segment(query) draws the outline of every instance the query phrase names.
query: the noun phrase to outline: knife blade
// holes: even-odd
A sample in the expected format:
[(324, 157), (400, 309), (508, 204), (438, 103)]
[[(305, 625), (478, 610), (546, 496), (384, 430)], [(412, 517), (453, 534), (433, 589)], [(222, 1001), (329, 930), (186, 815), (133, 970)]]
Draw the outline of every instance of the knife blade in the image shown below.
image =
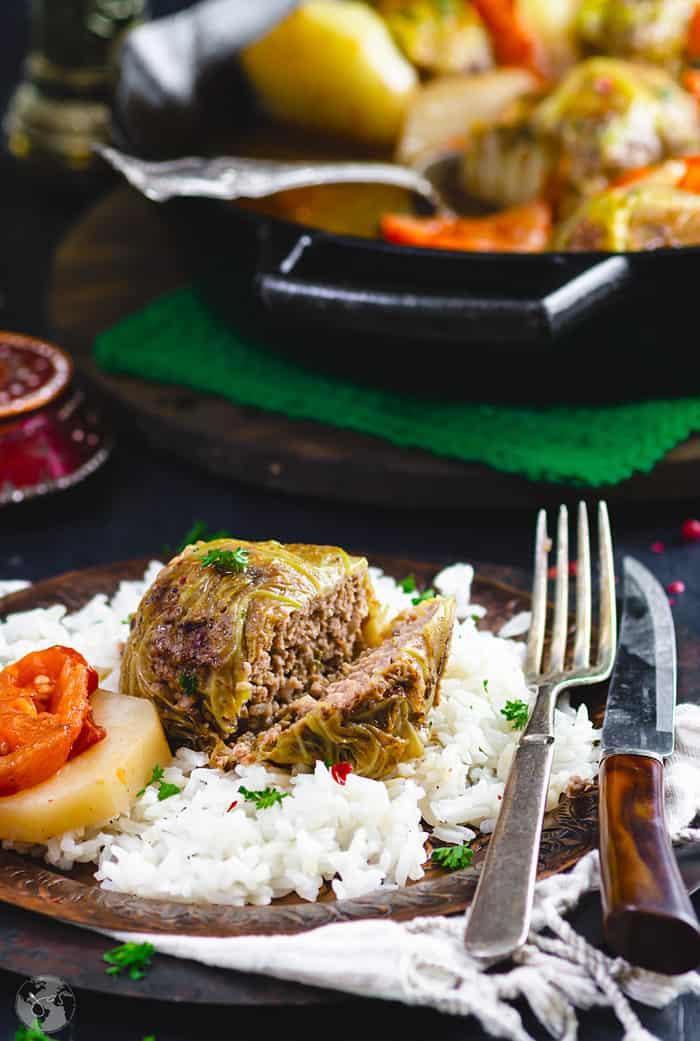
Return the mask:
[(663, 800), (663, 759), (673, 752), (676, 693), (676, 645), (673, 619), (665, 592), (653, 575), (639, 562), (627, 556), (624, 561), (624, 598), (619, 643), (608, 694), (601, 740), (602, 757), (599, 780), (600, 855), (604, 926), (607, 944), (626, 960), (657, 972), (675, 974), (695, 969), (700, 962), (700, 927), (681, 878), (666, 829)]
[(636, 754), (652, 753), (665, 758), (673, 752), (674, 742), (673, 723), (676, 699), (676, 652), (675, 629), (670, 606), (662, 587), (646, 568), (634, 559), (627, 557), (623, 561), (624, 584), (624, 602), (617, 653), (607, 700), (601, 743), (602, 754), (627, 751)]

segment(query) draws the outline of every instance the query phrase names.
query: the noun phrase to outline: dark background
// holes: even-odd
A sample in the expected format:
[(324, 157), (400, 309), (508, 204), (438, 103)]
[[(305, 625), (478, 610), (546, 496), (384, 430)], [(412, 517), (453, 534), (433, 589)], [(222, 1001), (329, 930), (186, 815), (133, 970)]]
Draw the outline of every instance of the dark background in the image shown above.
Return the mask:
[[(352, 548), (439, 560), (480, 560), (529, 567), (534, 517), (531, 512), (483, 511), (476, 495), (473, 509), (456, 513), (439, 512), (423, 501), (413, 511), (370, 510), (274, 494), (209, 477), (152, 448), (122, 426), (116, 416), (117, 446), (110, 463), (78, 489), (36, 502), (0, 510), (0, 578), (40, 579), (67, 570), (136, 556), (161, 555), (164, 545), (176, 545), (195, 520), (205, 520), (214, 528), (224, 527), (244, 537), (344, 544)], [(302, 1032), (314, 1039), (401, 1036), (410, 1041), (426, 1035), (471, 1039), (482, 1038), (474, 1023), (379, 1003), (330, 998), (331, 1004), (308, 1008), (182, 1010), (165, 1004), (81, 994), (72, 1036), (78, 1041), (135, 1041), (154, 1032), (158, 1041), (193, 1041)], [(45, 315), (45, 292), (53, 249), (66, 231), (107, 186), (78, 197), (38, 184), (3, 155), (0, 159), (0, 325), (33, 334), (50, 334)], [(612, 519), (618, 556), (629, 552), (646, 562), (665, 583), (681, 577), (688, 587), (673, 608), (679, 622), (699, 633), (700, 546), (682, 546), (679, 527), (686, 517), (700, 515), (700, 501), (668, 505), (653, 503), (616, 508)], [(21, 69), (28, 42), (28, 5), (20, 0), (4, 0), (0, 6), (0, 109), (4, 107)], [(660, 1012), (643, 1012), (644, 1021), (659, 1037), (681, 1041), (700, 1036), (699, 1002), (686, 999)], [(0, 972), (0, 1041), (15, 1036), (14, 995), (21, 978)], [(583, 1016), (582, 1041), (621, 1039), (623, 1029), (606, 1013)], [(574, 920), (591, 938), (599, 938), (599, 904), (592, 897)], [(162, 0), (150, 5), (159, 15), (188, 5)], [(12, 932), (0, 911), (0, 947), (12, 942)], [(664, 555), (653, 555), (648, 547), (658, 539), (667, 544)], [(23, 921), (12, 917), (13, 929)]]

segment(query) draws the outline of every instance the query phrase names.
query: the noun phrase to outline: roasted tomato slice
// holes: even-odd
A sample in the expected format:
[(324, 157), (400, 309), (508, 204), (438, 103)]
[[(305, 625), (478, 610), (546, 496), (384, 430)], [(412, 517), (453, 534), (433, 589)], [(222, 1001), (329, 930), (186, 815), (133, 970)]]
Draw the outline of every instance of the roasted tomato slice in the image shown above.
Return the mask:
[(54, 774), (73, 755), (83, 751), (104, 737), (105, 731), (91, 720), (89, 698), (98, 685), (97, 673), (76, 650), (60, 646), (55, 646), (45, 650), (32, 653), (0, 672), (0, 796), (10, 795), (38, 784)]
[(381, 219), (381, 231), (384, 238), (392, 243), (439, 249), (490, 252), (541, 252), (547, 247), (551, 233), (552, 219), (550, 206), (543, 202), (536, 202), (484, 217), (474, 218), (435, 217), (425, 218), (388, 214)]

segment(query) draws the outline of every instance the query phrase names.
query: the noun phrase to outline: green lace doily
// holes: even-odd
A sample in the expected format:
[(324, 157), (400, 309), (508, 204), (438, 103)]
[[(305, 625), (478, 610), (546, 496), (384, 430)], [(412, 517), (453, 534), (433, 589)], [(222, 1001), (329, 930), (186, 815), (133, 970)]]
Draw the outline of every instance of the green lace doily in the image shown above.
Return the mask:
[(419, 399), (387, 390), (361, 386), (343, 378), (317, 372), (281, 357), (217, 315), (195, 287), (189, 287), (166, 295), (99, 336), (95, 346), (97, 361), (106, 371), (125, 373), (152, 381), (182, 385), (224, 396), (232, 402), (375, 435), (401, 446), (421, 447), (438, 455), (486, 464), (499, 470), (536, 480), (578, 484), (593, 487), (617, 483), (637, 472), (648, 472), (670, 449), (700, 428), (700, 398), (689, 397), (591, 407), (552, 406), (532, 408), (523, 406)]

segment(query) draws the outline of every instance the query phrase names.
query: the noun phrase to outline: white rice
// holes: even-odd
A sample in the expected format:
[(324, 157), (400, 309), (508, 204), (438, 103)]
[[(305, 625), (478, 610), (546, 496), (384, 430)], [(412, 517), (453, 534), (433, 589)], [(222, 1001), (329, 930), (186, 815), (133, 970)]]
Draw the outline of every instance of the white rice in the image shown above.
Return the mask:
[[(97, 863), (96, 877), (104, 888), (150, 897), (229, 904), (265, 904), (290, 892), (312, 901), (328, 881), (339, 899), (360, 896), (378, 888), (396, 887), (423, 876), (427, 821), (440, 841), (460, 843), (493, 829), (509, 767), (519, 736), (500, 711), (508, 700), (532, 701), (522, 670), (524, 643), (476, 628), (485, 610), (469, 601), (473, 568), (457, 563), (434, 578), (435, 588), (456, 597), (459, 612), (439, 705), (432, 710), (425, 732), (426, 750), (422, 759), (400, 765), (396, 776), (386, 781), (373, 781), (350, 774), (344, 786), (337, 783), (321, 762), (313, 770), (288, 773), (256, 765), (225, 773), (205, 766), (206, 756), (181, 747), (166, 767), (164, 780), (182, 788), (180, 793), (160, 802), (152, 785), (129, 812), (101, 830), (69, 832), (52, 840), (47, 847), (16, 846), (67, 870), (76, 862)], [(71, 615), (61, 605), (12, 615), (0, 624), (0, 667), (31, 651), (58, 643), (75, 647), (103, 674), (102, 687), (118, 691), (121, 650), (128, 631), (128, 618), (163, 565), (153, 561), (141, 582), (123, 582), (111, 600), (101, 594)], [(551, 809), (573, 779), (592, 780), (598, 767), (597, 736), (583, 705), (576, 712), (564, 705), (556, 712), (554, 765), (548, 803)], [(370, 569), (377, 595), (391, 616), (410, 604), (411, 599), (391, 577)], [(260, 811), (239, 795), (239, 784), (254, 790), (272, 786), (289, 795), (280, 802)], [(524, 617), (509, 631), (523, 633)]]

